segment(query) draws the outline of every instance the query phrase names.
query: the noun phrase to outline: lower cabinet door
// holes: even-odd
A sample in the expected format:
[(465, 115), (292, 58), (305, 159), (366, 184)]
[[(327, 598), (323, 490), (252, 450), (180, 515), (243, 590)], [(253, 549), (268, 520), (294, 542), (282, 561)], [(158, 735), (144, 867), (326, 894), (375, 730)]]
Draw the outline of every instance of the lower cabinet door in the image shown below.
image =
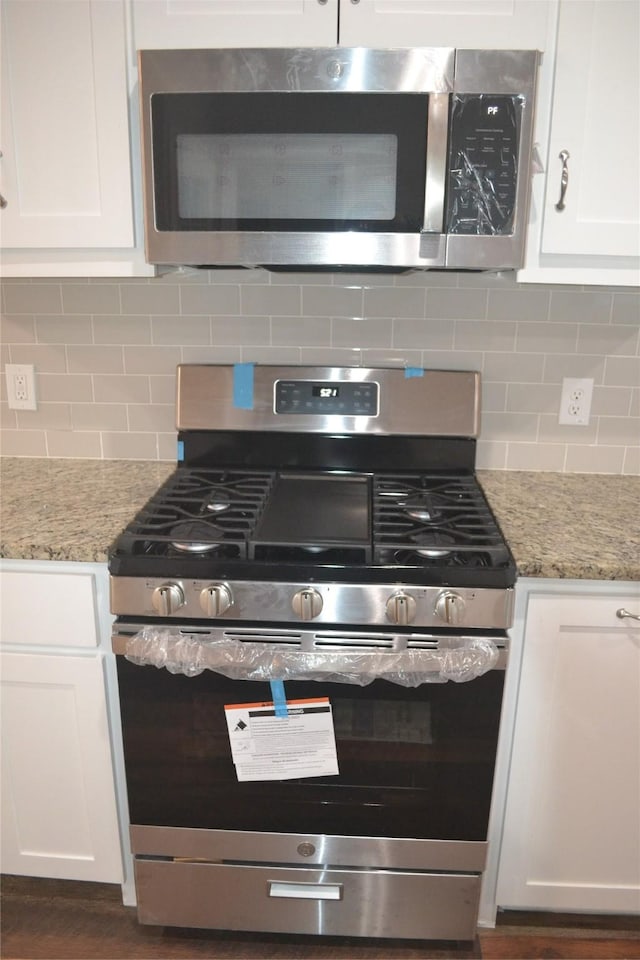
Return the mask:
[(627, 614), (640, 615), (640, 584), (627, 595), (533, 596), (528, 605), (497, 890), (497, 906), (508, 908), (588, 912), (640, 913), (640, 622)]
[(2, 767), (2, 833), (1, 868), (3, 873), (121, 883), (123, 871), (106, 707), (102, 655), (55, 655), (5, 652), (1, 655)]

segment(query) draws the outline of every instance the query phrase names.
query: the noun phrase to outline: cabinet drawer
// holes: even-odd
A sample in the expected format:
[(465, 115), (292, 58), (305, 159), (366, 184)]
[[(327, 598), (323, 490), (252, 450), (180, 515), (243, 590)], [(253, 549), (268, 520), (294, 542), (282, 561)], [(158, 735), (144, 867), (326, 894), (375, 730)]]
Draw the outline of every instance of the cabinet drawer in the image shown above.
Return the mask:
[(135, 865), (139, 920), (143, 923), (193, 927), (350, 936), (455, 939), (475, 938), (480, 876), (472, 874), (435, 874), (395, 871), (290, 869), (286, 867), (151, 860), (137, 859)]
[(98, 645), (99, 639), (95, 606), (95, 591), (94, 576), (90, 573), (76, 573), (20, 572), (3, 570), (0, 574), (0, 603), (2, 611), (1, 628), (1, 643), (6, 644), (44, 646), (94, 648)]

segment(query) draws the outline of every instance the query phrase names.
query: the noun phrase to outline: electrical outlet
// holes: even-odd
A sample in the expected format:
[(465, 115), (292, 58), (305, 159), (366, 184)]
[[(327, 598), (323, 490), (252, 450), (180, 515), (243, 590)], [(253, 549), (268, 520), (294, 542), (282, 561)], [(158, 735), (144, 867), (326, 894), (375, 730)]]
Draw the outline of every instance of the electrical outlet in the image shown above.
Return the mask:
[(35, 387), (35, 377), (33, 365), (21, 364), (5, 364), (5, 371), (8, 403), (9, 409), (36, 411), (37, 405)]
[(559, 424), (566, 425), (577, 425), (584, 426), (589, 424), (590, 412), (594, 380), (587, 378), (563, 378), (559, 416)]

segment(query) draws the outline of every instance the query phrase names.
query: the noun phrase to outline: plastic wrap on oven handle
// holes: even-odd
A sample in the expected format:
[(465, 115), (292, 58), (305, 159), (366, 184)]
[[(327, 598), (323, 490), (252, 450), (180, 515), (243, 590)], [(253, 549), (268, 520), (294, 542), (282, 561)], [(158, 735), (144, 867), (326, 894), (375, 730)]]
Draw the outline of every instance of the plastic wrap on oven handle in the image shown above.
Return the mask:
[(125, 657), (136, 665), (150, 665), (193, 678), (208, 669), (234, 680), (264, 681), (277, 680), (312, 680), (365, 686), (377, 679), (383, 679), (407, 687), (416, 687), (424, 683), (461, 682), (472, 680), (492, 669), (497, 663), (499, 651), (492, 639), (461, 636), (441, 639), (438, 649), (406, 649), (399, 652), (344, 649), (309, 651), (267, 643), (224, 638), (212, 640), (166, 628), (145, 627), (127, 640)]

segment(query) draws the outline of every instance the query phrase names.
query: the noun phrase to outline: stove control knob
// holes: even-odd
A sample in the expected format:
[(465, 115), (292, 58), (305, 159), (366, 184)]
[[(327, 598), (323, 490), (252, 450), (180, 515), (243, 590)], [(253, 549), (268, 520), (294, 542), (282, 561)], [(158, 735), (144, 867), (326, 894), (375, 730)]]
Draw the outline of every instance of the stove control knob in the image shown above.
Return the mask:
[(152, 596), (152, 604), (155, 611), (162, 616), (170, 616), (184, 604), (185, 600), (182, 588), (179, 584), (169, 582), (161, 585), (154, 590)]
[(323, 601), (322, 597), (318, 591), (312, 588), (303, 588), (295, 593), (292, 599), (292, 607), (294, 612), (298, 618), (304, 621), (312, 620), (320, 614), (323, 606)]
[(399, 625), (406, 625), (412, 622), (416, 613), (416, 600), (409, 594), (399, 591), (391, 596), (388, 600), (386, 606), (387, 618), (393, 623)]
[(232, 604), (233, 600), (230, 589), (224, 583), (213, 583), (205, 587), (200, 594), (200, 606), (208, 617), (220, 617), (227, 611)]
[(435, 604), (435, 614), (448, 625), (455, 626), (461, 623), (464, 617), (465, 603), (464, 599), (457, 593), (449, 591), (444, 591), (438, 597)]

